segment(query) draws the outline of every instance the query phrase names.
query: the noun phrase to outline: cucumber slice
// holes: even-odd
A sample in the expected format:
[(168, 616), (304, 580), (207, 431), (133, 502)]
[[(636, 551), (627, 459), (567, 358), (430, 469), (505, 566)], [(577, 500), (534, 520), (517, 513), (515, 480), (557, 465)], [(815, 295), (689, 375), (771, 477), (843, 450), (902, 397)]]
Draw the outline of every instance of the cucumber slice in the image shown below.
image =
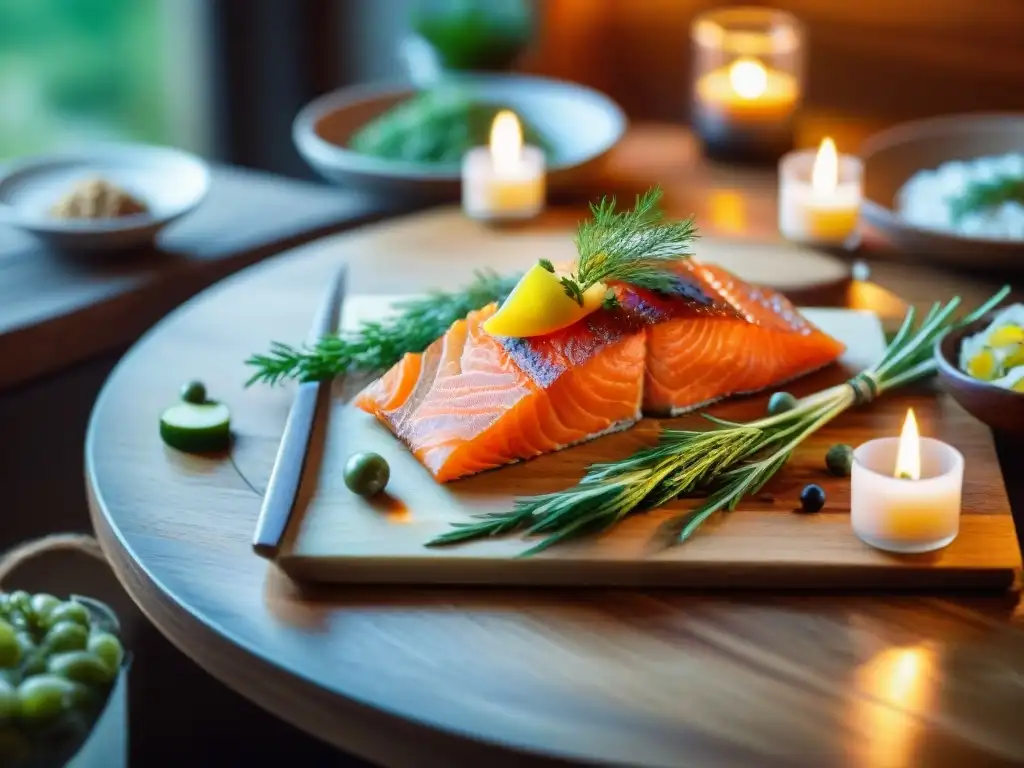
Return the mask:
[(160, 436), (167, 445), (178, 450), (191, 453), (217, 452), (227, 450), (230, 445), (230, 413), (227, 407), (220, 403), (209, 402), (201, 404), (180, 403), (166, 409), (160, 416)]

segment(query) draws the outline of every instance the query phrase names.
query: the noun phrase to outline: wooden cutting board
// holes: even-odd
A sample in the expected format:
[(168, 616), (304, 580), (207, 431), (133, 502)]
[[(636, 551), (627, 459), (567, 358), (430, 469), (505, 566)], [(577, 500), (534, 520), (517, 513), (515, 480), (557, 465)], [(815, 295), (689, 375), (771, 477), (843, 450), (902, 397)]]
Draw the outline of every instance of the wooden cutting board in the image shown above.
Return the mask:
[[(1009, 505), (990, 432), (946, 397), (925, 389), (881, 399), (871, 406), (845, 414), (796, 451), (788, 466), (755, 498), (744, 501), (735, 512), (717, 515), (686, 545), (666, 547), (661, 524), (695, 502), (679, 502), (660, 510), (632, 516), (609, 532), (571, 542), (527, 558), (518, 557), (531, 543), (515, 535), (444, 548), (426, 548), (426, 541), (480, 512), (509, 509), (515, 497), (569, 488), (590, 463), (623, 457), (655, 440), (660, 423), (648, 418), (628, 432), (607, 436), (584, 445), (445, 485), (437, 484), (385, 427), (345, 402), (354, 386), (336, 384), (307, 465), (302, 511), (294, 517), (277, 563), (297, 580), (325, 582), (610, 585), (681, 585), (685, 586), (830, 589), (846, 587), (925, 588), (1008, 588), (1021, 564)], [(833, 442), (857, 445), (872, 437), (897, 434), (908, 407), (915, 408), (923, 432), (956, 445), (967, 457), (960, 536), (944, 550), (926, 555), (896, 556), (874, 550), (861, 543), (849, 528), (849, 479), (832, 477), (824, 471), (823, 455)], [(845, 310), (807, 310), (809, 318), (849, 345), (841, 364), (791, 385), (794, 394), (806, 394), (842, 380), (878, 359), (885, 345), (877, 317)], [(367, 450), (378, 452), (388, 460), (393, 474), (385, 497), (368, 502), (346, 490), (341, 471), (350, 453)], [(382, 296), (350, 297), (345, 305), (345, 325), (386, 312), (391, 301)], [(766, 394), (714, 407), (713, 414), (747, 420), (764, 413)], [(811, 481), (824, 487), (828, 501), (823, 511), (814, 515), (796, 514), (800, 489)], [(679, 427), (700, 420), (692, 416), (670, 422)]]

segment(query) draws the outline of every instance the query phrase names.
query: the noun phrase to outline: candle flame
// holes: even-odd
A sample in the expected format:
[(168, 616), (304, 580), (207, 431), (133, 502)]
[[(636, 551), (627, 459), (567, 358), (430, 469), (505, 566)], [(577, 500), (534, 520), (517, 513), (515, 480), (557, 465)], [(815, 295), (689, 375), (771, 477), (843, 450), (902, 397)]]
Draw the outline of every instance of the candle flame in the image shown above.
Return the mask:
[(495, 116), (490, 133), (490, 149), (492, 160), (496, 170), (499, 174), (511, 172), (516, 168), (520, 161), (523, 140), (521, 127), (518, 119), (514, 113), (508, 110), (502, 110)]
[(732, 88), (740, 96), (747, 99), (755, 99), (763, 95), (767, 89), (768, 81), (767, 72), (764, 66), (757, 60), (750, 58), (739, 58), (731, 65), (729, 71), (729, 80)]
[(920, 457), (920, 440), (918, 426), (913, 409), (908, 409), (907, 414), (899, 440), (894, 475), (898, 478), (917, 480), (921, 476)]
[(822, 141), (815, 159), (812, 170), (812, 188), (817, 191), (828, 192), (835, 190), (838, 184), (838, 157), (835, 143), (830, 137), (826, 137)]

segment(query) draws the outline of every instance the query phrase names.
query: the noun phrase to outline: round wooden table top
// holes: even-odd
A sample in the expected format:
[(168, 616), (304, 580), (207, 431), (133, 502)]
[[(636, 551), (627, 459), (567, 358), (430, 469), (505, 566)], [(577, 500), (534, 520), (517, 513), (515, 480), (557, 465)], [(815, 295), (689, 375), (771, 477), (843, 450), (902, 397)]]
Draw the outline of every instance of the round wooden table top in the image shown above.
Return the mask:
[[(314, 244), (249, 269), (207, 291), (160, 323), (132, 349), (111, 375), (95, 407), (86, 445), (87, 481), (96, 532), (129, 593), (168, 638), (211, 674), (280, 717), (337, 746), (388, 766), (535, 765), (557, 760), (643, 767), (693, 765), (982, 765), (1024, 761), (1024, 634), (1008, 597), (720, 594), (630, 590), (343, 588), (303, 590), (252, 553), (249, 542), (294, 389), (245, 388), (243, 359), (277, 341), (303, 340), (322, 291), (341, 261), (350, 260), (349, 293), (400, 293), (459, 280), (490, 257), (464, 248), (443, 262), (408, 255), (444, 241), (457, 222), (438, 227), (379, 225)], [(232, 406), (237, 442), (231, 459), (189, 457), (162, 446), (156, 417), (191, 377), (205, 380), (210, 394)], [(494, 259), (496, 269), (534, 259), (529, 233), (518, 233), (521, 245)], [(864, 285), (860, 295), (891, 302), (891, 294)]]

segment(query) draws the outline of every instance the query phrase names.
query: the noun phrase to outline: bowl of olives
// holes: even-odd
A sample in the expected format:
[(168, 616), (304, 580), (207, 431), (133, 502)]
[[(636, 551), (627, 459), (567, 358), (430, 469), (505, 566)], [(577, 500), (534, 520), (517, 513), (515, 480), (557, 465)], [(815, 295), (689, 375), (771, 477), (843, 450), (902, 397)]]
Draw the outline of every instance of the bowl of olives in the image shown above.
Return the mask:
[(514, 111), (521, 124), (525, 143), (538, 146), (546, 155), (548, 189), (556, 191), (581, 187), (624, 134), (627, 121), (621, 108), (606, 95), (576, 83), (512, 73), (448, 73), (437, 83), (422, 90), (409, 83), (378, 84), (354, 86), (322, 96), (301, 110), (293, 123), (293, 139), (300, 154), (320, 175), (332, 182), (387, 196), (394, 201), (424, 203), (458, 199), (462, 156), (472, 147), (487, 145), (493, 116), (503, 109)]

